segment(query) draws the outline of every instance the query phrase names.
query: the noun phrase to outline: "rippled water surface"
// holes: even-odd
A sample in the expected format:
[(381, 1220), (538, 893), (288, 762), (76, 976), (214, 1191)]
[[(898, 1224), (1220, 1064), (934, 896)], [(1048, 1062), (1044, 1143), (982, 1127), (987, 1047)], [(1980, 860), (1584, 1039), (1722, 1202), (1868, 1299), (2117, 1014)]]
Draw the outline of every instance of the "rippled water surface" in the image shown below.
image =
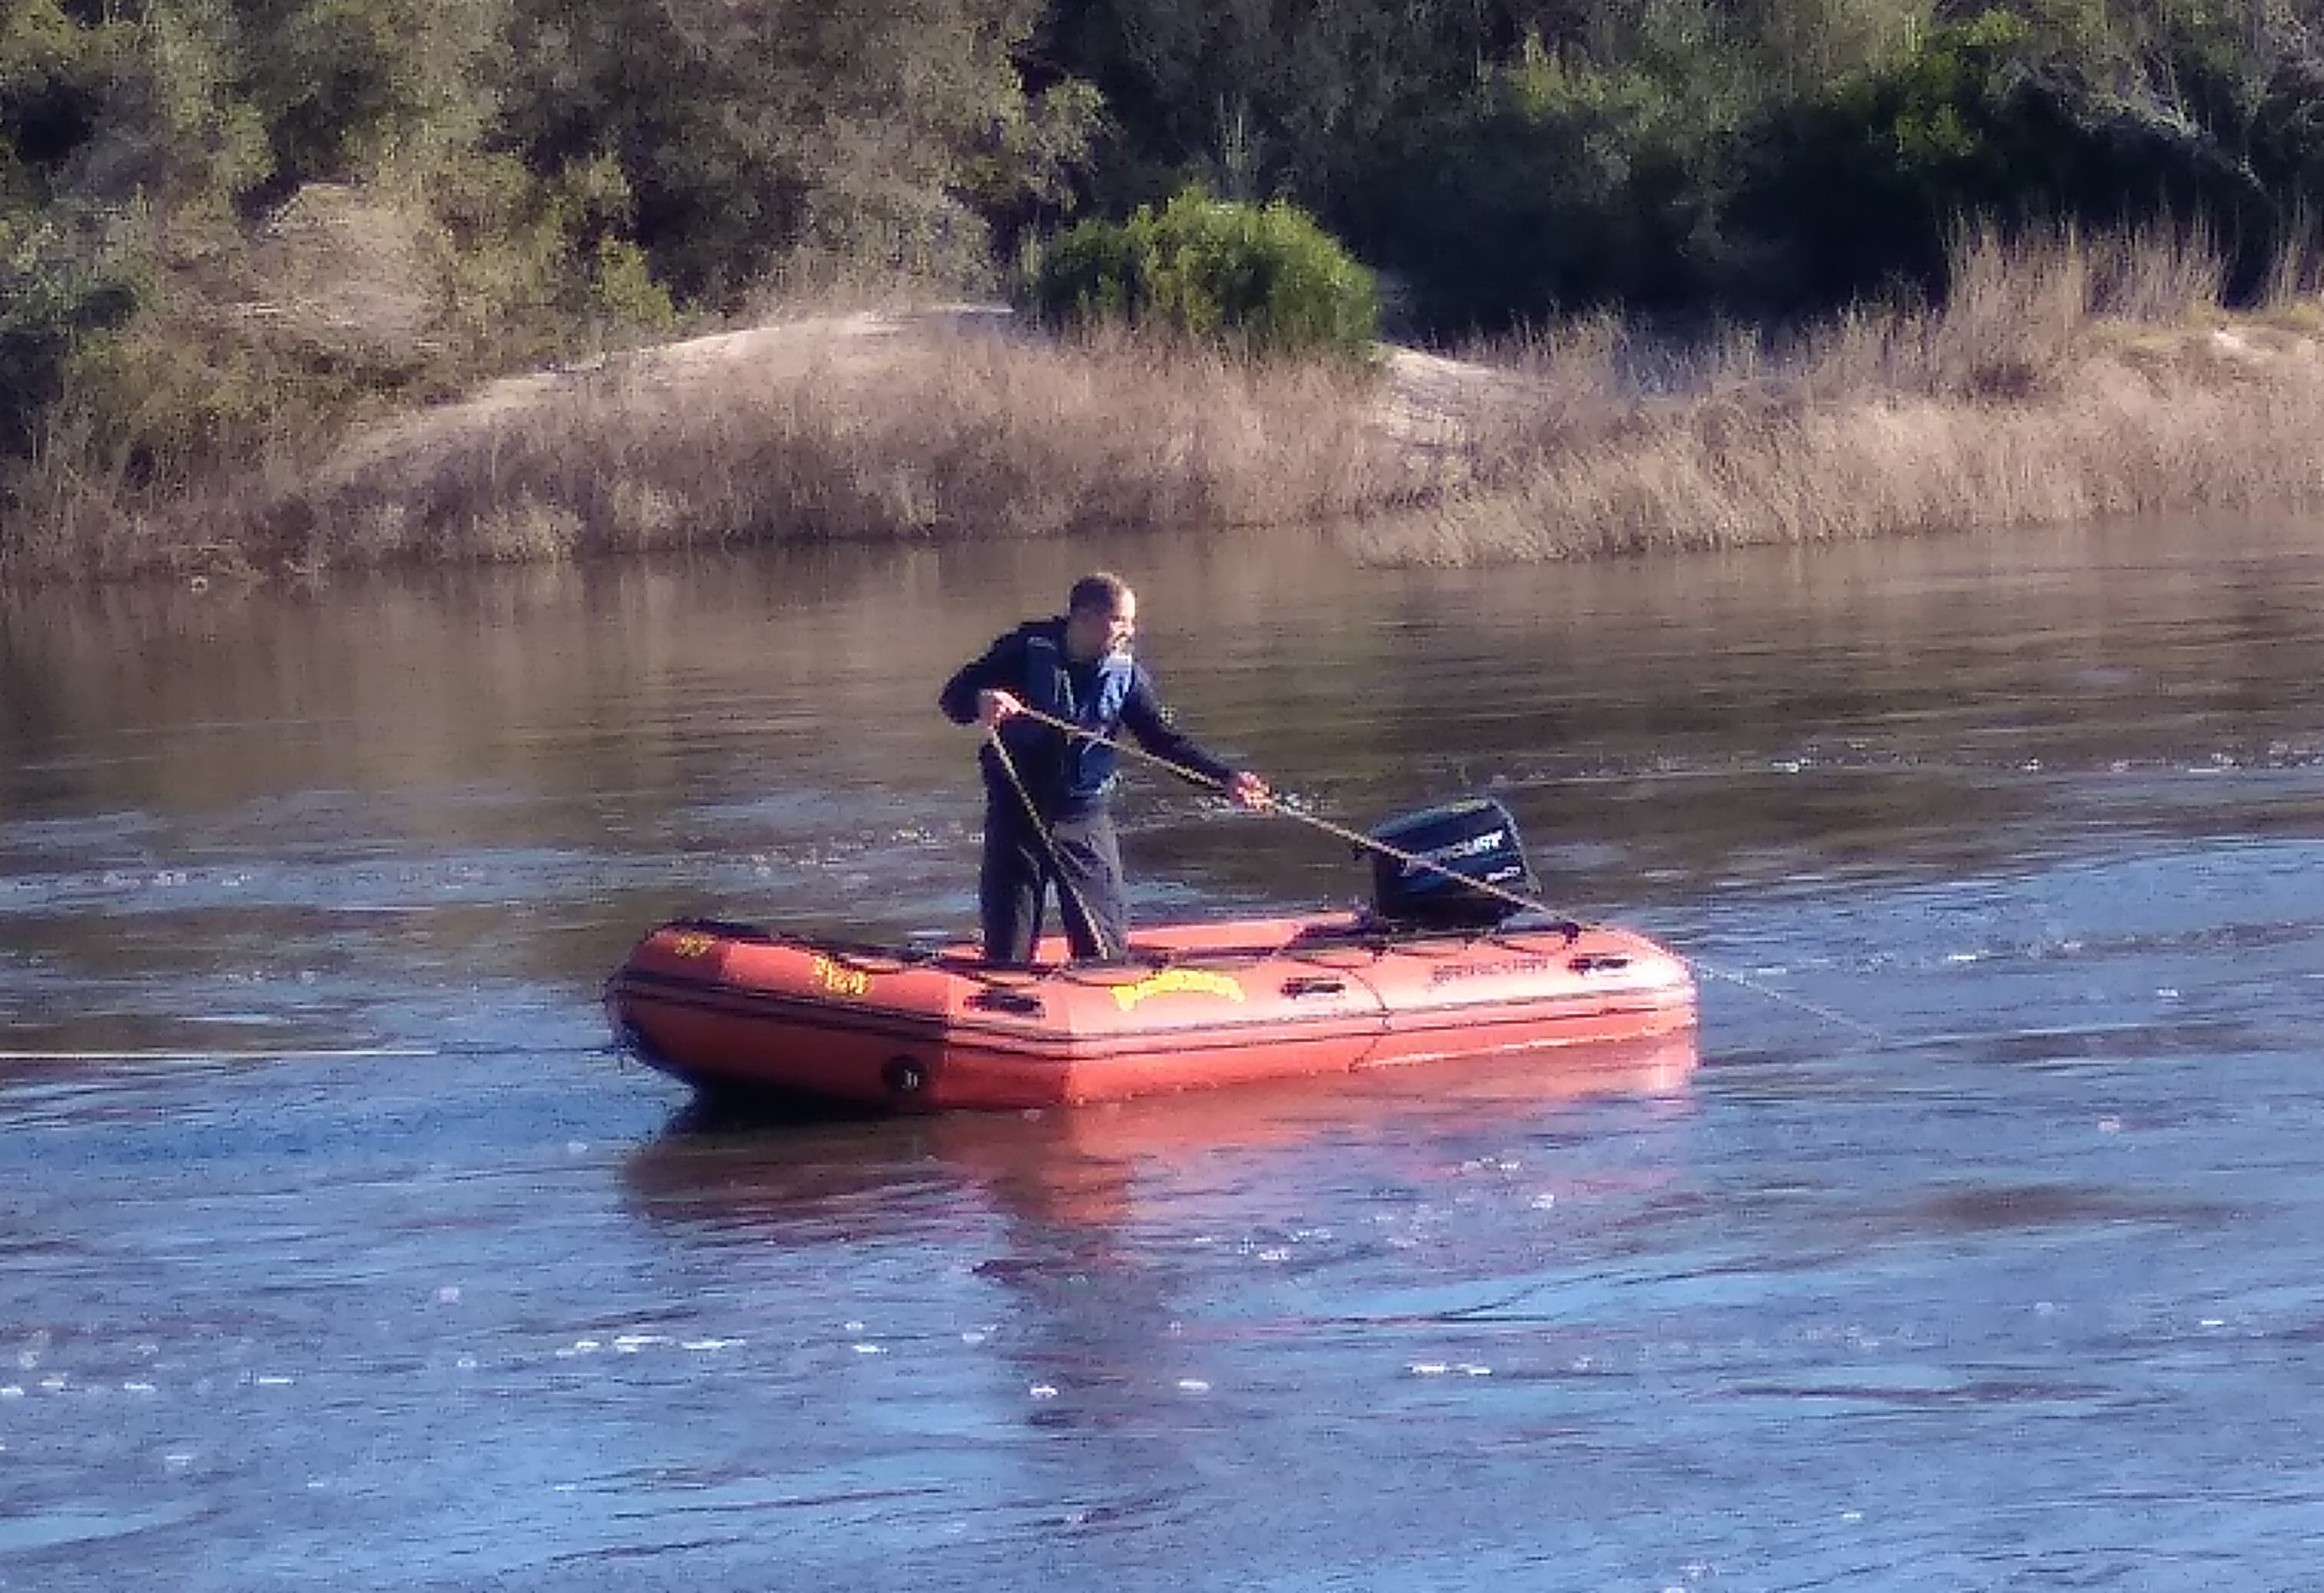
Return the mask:
[[(940, 678), (1010, 620), (1048, 608), (1089, 550), (973, 548), (283, 591), (48, 594), (0, 615), (0, 1588), (2301, 1588), (2324, 1547), (2324, 533), (2273, 526), (2159, 529), (1483, 575), (1360, 573), (1313, 546), (1169, 541), (1105, 550), (1141, 586), (1144, 649), (1188, 725), (1346, 825), (1471, 789), (1507, 799), (1557, 906), (1651, 930), (1698, 961), (1704, 1018), (1696, 1051), (1600, 1054), (1476, 1076), (1236, 1093), (1071, 1113), (887, 1123), (735, 1121), (607, 1051), (596, 987), (640, 931), (682, 910), (890, 936), (967, 925), (978, 810), (970, 742), (932, 712)], [(1222, 915), (1352, 898), (1366, 877), (1342, 843), (1136, 776), (1122, 807), (1141, 916)]]

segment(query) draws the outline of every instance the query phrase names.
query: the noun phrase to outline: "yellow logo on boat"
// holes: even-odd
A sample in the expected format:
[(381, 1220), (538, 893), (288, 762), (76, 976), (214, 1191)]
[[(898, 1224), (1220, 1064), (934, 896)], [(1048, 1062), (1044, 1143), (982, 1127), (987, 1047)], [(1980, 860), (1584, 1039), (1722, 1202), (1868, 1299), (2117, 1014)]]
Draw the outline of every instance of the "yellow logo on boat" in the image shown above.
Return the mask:
[(715, 937), (698, 932), (687, 931), (676, 934), (669, 942), (669, 949), (672, 955), (682, 958), (693, 958), (706, 955), (716, 944)]
[(844, 965), (824, 955), (816, 954), (812, 959), (812, 976), (816, 983), (825, 991), (844, 996), (861, 997), (870, 993), (872, 982), (871, 974)]
[(1229, 975), (1207, 971), (1189, 969), (1167, 969), (1137, 981), (1114, 987), (1111, 994), (1120, 1008), (1127, 1011), (1151, 996), (1176, 993), (1216, 995), (1239, 1003), (1246, 999), (1239, 982)]

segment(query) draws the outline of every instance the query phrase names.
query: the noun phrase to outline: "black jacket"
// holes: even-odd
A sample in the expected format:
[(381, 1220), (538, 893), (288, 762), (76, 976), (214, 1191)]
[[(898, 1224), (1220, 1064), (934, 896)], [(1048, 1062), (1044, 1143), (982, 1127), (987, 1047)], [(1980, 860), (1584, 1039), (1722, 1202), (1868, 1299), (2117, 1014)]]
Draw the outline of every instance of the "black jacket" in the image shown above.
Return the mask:
[[(1126, 651), (1082, 665), (1069, 660), (1065, 648), (1065, 616), (1022, 623), (955, 673), (940, 693), (940, 708), (954, 723), (972, 724), (977, 717), (977, 695), (985, 689), (1006, 690), (1032, 708), (1110, 739), (1125, 727), (1146, 750), (1224, 786), (1237, 771), (1176, 729), (1148, 672)], [(1019, 716), (1001, 726), (1001, 739), (1044, 821), (1082, 817), (1103, 805), (1117, 778), (1118, 751), (1106, 741), (1076, 736)], [(1015, 805), (1019, 800), (990, 744), (981, 754), (990, 797)]]

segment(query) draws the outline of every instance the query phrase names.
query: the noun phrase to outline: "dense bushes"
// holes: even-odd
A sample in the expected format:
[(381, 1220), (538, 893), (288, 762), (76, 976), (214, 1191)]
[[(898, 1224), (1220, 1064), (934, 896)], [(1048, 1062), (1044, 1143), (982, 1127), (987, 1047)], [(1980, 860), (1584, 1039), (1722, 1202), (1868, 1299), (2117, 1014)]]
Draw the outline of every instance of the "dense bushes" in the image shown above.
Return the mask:
[(1759, 244), (1752, 279), (1727, 285), (1729, 297), (1788, 308), (1832, 306), (1897, 281), (1931, 294), (1943, 290), (1948, 236), (1965, 216), (2021, 225), (2063, 217), (2097, 230), (2172, 217), (2200, 226), (2230, 251), (2233, 290), (2249, 291), (2286, 243), (2312, 183), (2300, 170), (2324, 158), (2324, 140), (2268, 152), (2255, 143), (2243, 91), (2220, 83), (2216, 35), (2181, 28), (2126, 58), (2098, 38), (2039, 27), (1997, 7), (1963, 23), (1932, 29), (1920, 47), (1891, 66), (1766, 111), (1738, 147), (1726, 225), (1730, 234)]
[(126, 277), (106, 270), (101, 245), (76, 237), (51, 223), (12, 219), (0, 214), (0, 459), (27, 454), (36, 438), (41, 420), (62, 393), (72, 353), (88, 334), (122, 325), (135, 308), (134, 287)]
[(383, 404), (434, 397), (500, 372), (662, 335), (687, 312), (731, 312), (768, 291), (905, 278), (988, 291), (996, 280), (988, 216), (1028, 226), (1067, 205), (1098, 118), (1092, 93), (1071, 80), (1027, 90), (1012, 60), (1038, 13), (1038, 0), (917, 0), (836, 10), (818, 0), (7, 0), (0, 5), (0, 566), (29, 502), (54, 498), (23, 474), (37, 451), (72, 491), (115, 494), (97, 512), (135, 519), (145, 507), (118, 494), (181, 492), (218, 461), (246, 461)]
[(1454, 334), (1544, 318), (1563, 308), (1613, 303), (1673, 305), (1715, 289), (1723, 265), (1715, 232), (1717, 185), (1710, 180), (1720, 144), (1740, 115), (1738, 70), (1720, 58), (1675, 51), (1611, 70), (1531, 44), (1468, 92), (1388, 127), (1370, 153), (1369, 178), (1342, 206), (1345, 226), (1366, 253), (1410, 285), (1411, 309), (1423, 329)]
[(1894, 288), (1941, 289), (1946, 236), (1965, 217), (2130, 226), (2164, 216), (2201, 225), (2235, 254), (2235, 283), (2247, 290), (2295, 229), (2324, 211), (2324, 19), (2314, 4), (2225, 6), (2209, 0), (1646, 0), (1434, 7), (1244, 5), (1194, 27), (1183, 0), (1083, 0), (1062, 35), (1116, 112), (1122, 129), (1088, 182), (1102, 207), (1120, 210), (1194, 171), (1231, 193), (1285, 194), (1407, 286), (1422, 330), (1452, 335), (1601, 305), (1726, 317), (1809, 312)]
[(136, 305), (131, 280), (104, 207), (77, 200), (61, 186), (69, 165), (97, 135), (110, 80), (118, 73), (133, 38), (127, 29), (76, 21), (50, 0), (13, 0), (0, 23), (0, 485), (5, 485), (6, 461), (30, 450), (49, 410), (63, 392), (73, 354), (88, 335), (125, 322)]
[[(1400, 0), (904, 0), (872, 7), (794, 0), (9, 0), (0, 5), (0, 512), (42, 438), (65, 485), (184, 493), (216, 459), (246, 460), (290, 431), (459, 390), (495, 373), (661, 334), (688, 316), (747, 313), (779, 297), (914, 285), (984, 295), (1006, 276), (995, 261), (1044, 260), (1036, 299), (1053, 317), (1102, 310), (1259, 349), (1359, 346), (1378, 314), (1371, 280), (1323, 235), (1395, 283), (1403, 333), (1449, 337), (1604, 305), (1707, 319), (1799, 315), (1901, 288), (1908, 298), (1945, 287), (1946, 242), (1964, 217), (2134, 226), (2162, 216), (2200, 227), (2230, 255), (2230, 291), (2250, 291), (2324, 210), (2324, 11), (2315, 0), (1488, 0), (1422, 6)], [(103, 456), (56, 457), (59, 438)]]
[(1142, 206), (1125, 225), (1088, 220), (1068, 231), (1046, 253), (1029, 290), (1034, 308), (1051, 325), (1076, 325), (1108, 319), (1225, 344), (1255, 355), (1320, 353), (1359, 360), (1368, 355), (1378, 330), (1379, 308), (1375, 279), (1305, 214), (1283, 201), (1259, 206), (1226, 202), (1188, 189), (1159, 210)]

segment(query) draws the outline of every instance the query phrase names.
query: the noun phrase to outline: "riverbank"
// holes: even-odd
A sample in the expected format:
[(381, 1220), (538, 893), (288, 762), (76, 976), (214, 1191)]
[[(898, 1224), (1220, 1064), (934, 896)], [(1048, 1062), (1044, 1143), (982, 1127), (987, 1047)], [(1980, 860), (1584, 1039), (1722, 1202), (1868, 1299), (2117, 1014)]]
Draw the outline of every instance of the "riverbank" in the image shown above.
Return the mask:
[(2139, 517), (2301, 511), (2324, 503), (2324, 470), (2312, 444), (2324, 418), (2324, 320), (2302, 262), (2288, 262), (2266, 303), (2232, 315), (2220, 308), (2218, 268), (2197, 244), (2085, 242), (2069, 235), (2031, 247), (1976, 239), (1957, 252), (1945, 309), (1848, 317), (1777, 351), (1749, 336), (1689, 353), (1658, 395), (1641, 398), (1616, 327), (1532, 349), (1517, 362), (1531, 386), (1479, 407), (1467, 439), (1471, 486), (1416, 512), (1348, 529), (1350, 548), (1371, 562), (1472, 564), (1892, 537)]
[(1606, 318), (1451, 358), (1387, 347), (1372, 371), (1260, 365), (1123, 339), (1065, 345), (1038, 335), (996, 307), (961, 306), (783, 320), (502, 382), (468, 399), (371, 425), (322, 452), (292, 450), (223, 475), (201, 502), (110, 516), (87, 504), (18, 529), (12, 575), (309, 573), (403, 563), (524, 562), (771, 542), (913, 540), (1323, 523), (1365, 563), (1475, 564), (1865, 538), (2176, 512), (2301, 509), (2324, 502), (2324, 349), (2313, 301), (2289, 289), (2256, 313), (2226, 314), (2210, 257), (2189, 244), (2088, 242), (2070, 236), (2031, 244), (1973, 238), (1959, 250), (1946, 308), (1860, 313), (1784, 341), (1752, 333), (1673, 349)]

